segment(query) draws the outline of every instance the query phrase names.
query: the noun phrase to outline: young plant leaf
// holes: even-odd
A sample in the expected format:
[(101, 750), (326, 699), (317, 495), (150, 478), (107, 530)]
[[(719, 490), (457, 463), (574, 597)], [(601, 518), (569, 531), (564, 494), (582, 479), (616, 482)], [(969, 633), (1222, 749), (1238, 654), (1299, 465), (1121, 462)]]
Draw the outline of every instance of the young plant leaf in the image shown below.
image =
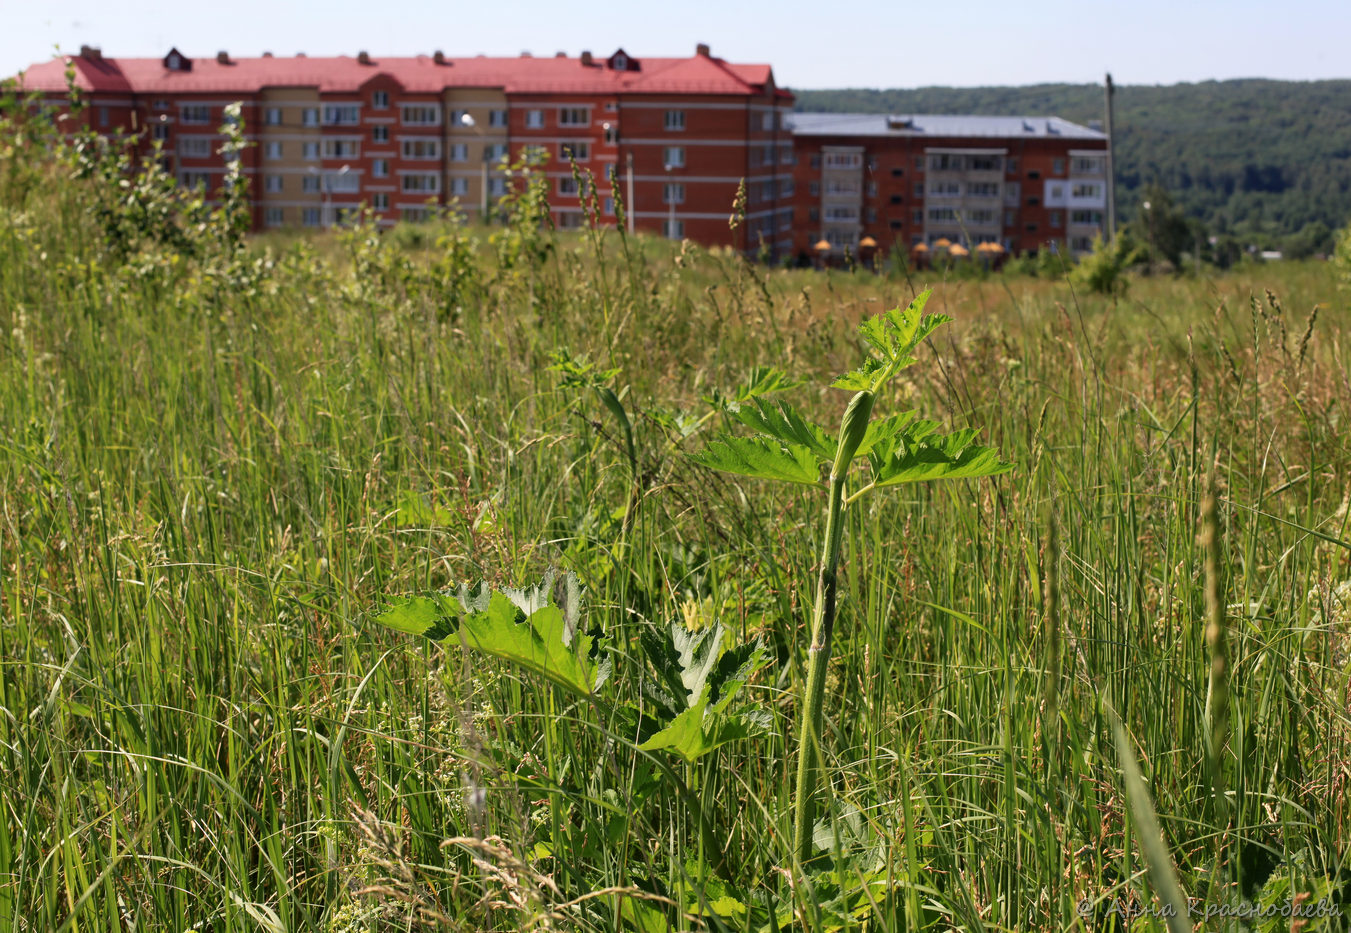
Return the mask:
[(909, 483), (949, 479), (968, 479), (998, 475), (1012, 470), (1013, 464), (1000, 459), (997, 449), (973, 443), (977, 432), (972, 428), (945, 434), (935, 434), (937, 422), (919, 421), (875, 447), (869, 457), (873, 470), (873, 487), (881, 488)]
[(823, 428), (809, 421), (790, 405), (780, 400), (773, 404), (757, 398), (732, 410), (732, 415), (743, 423), (765, 435), (773, 437), (785, 443), (805, 446), (823, 460), (829, 462), (835, 458), (837, 444)]
[(520, 590), (492, 591), (484, 584), (476, 594), (463, 585), (457, 590), (397, 599), (372, 617), (376, 622), (395, 630), (453, 644), (505, 660), (541, 676), (572, 693), (591, 697), (608, 677), (611, 665), (608, 657), (600, 657), (599, 635), (579, 630), (580, 587), (570, 573), (563, 579), (563, 606), (554, 605), (550, 591), (555, 580), (550, 574), (541, 585)]
[(694, 456), (694, 461), (712, 469), (760, 478), (784, 481), (808, 485), (817, 485), (820, 477), (820, 461), (810, 448), (794, 443), (781, 443), (775, 439), (763, 437), (738, 437), (725, 435)]

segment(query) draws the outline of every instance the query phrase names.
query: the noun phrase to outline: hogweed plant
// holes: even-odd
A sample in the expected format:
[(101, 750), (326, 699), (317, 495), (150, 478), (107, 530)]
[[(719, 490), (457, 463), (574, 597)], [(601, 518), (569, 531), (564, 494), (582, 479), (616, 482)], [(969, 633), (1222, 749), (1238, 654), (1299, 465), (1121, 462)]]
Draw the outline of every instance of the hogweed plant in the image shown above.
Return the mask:
[[(825, 487), (827, 508), (819, 573), (810, 628), (807, 680), (801, 706), (794, 807), (793, 852), (802, 865), (811, 861), (817, 797), (823, 758), (824, 695), (837, 609), (837, 576), (841, 558), (846, 509), (874, 490), (933, 480), (986, 478), (1009, 471), (1013, 464), (1001, 460), (996, 449), (975, 444), (976, 429), (938, 434), (938, 422), (920, 419), (913, 409), (873, 419), (875, 401), (891, 379), (917, 361), (914, 352), (939, 327), (952, 321), (947, 315), (923, 312), (932, 290), (923, 292), (905, 308), (896, 308), (864, 321), (859, 330), (871, 351), (860, 366), (834, 380), (833, 387), (857, 392), (847, 405), (836, 440), (785, 402), (751, 398), (748, 403), (727, 408), (732, 417), (758, 432), (752, 436), (722, 435), (696, 458), (708, 468), (759, 478), (822, 487), (822, 466), (830, 465)], [(860, 460), (867, 460), (867, 472), (851, 469)]]

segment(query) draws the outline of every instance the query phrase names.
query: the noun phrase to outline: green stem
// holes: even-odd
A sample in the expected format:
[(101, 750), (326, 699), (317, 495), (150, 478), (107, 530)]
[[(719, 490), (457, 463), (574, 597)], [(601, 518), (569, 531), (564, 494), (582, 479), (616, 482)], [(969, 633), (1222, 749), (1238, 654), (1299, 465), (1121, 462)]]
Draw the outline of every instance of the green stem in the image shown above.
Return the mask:
[(844, 505), (844, 469), (831, 474), (829, 509), (812, 623), (806, 692), (799, 743), (799, 752), (795, 798), (794, 833), (794, 850), (800, 863), (807, 864), (812, 854), (812, 832), (814, 823), (816, 795), (822, 758), (821, 739), (823, 724), (823, 702), (836, 608), (837, 572), (841, 551)]

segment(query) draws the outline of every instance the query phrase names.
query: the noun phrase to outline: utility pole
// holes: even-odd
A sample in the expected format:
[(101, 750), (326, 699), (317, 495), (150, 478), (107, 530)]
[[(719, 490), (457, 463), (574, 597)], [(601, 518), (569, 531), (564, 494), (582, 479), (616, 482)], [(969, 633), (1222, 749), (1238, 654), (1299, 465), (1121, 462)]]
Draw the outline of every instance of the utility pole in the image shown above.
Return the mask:
[(1113, 105), (1114, 87), (1111, 75), (1107, 73), (1105, 79), (1105, 94), (1106, 114), (1105, 127), (1107, 138), (1107, 147), (1105, 163), (1106, 174), (1107, 238), (1109, 242), (1114, 241), (1116, 230), (1114, 157), (1113, 118)]
[(632, 235), (635, 231), (635, 215), (636, 207), (634, 203), (634, 164), (633, 154), (631, 150), (626, 155), (626, 200), (628, 233)]

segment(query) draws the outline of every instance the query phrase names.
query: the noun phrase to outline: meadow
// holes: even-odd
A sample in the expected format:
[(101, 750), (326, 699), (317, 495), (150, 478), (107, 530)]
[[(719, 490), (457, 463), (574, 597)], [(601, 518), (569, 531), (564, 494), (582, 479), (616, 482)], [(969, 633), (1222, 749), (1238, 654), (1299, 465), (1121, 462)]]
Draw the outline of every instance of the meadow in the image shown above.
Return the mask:
[[(715, 250), (605, 230), (563, 234), (543, 228), (537, 190), (507, 201), (507, 223), (242, 237), (229, 214), (182, 202), (152, 184), (121, 187), (97, 159), (8, 128), (0, 157), (0, 929), (30, 931), (761, 930), (1189, 930), (1193, 921), (1156, 917), (1171, 877), (1221, 929), (1340, 930), (1351, 915), (1351, 570), (1348, 303), (1328, 263), (1246, 264), (1224, 273), (1132, 279), (1122, 295), (1091, 294), (1070, 277), (773, 269)], [(859, 323), (931, 287), (928, 310), (952, 316), (876, 399), (880, 413), (918, 409), (950, 430), (972, 427), (1014, 467), (999, 476), (903, 486), (846, 510), (821, 749), (825, 787), (809, 866), (793, 850), (792, 778), (825, 511), (821, 491), (714, 472), (695, 456), (735, 423), (736, 402), (770, 390), (822, 424), (836, 425), (850, 394), (828, 386), (863, 357)], [(388, 629), (375, 619), (413, 594), (527, 588), (551, 575), (578, 638), (588, 633), (587, 690), (568, 690), (556, 672)], [(695, 662), (746, 661), (706, 749), (642, 748)], [(1292, 921), (1287, 904), (1319, 907)]]

